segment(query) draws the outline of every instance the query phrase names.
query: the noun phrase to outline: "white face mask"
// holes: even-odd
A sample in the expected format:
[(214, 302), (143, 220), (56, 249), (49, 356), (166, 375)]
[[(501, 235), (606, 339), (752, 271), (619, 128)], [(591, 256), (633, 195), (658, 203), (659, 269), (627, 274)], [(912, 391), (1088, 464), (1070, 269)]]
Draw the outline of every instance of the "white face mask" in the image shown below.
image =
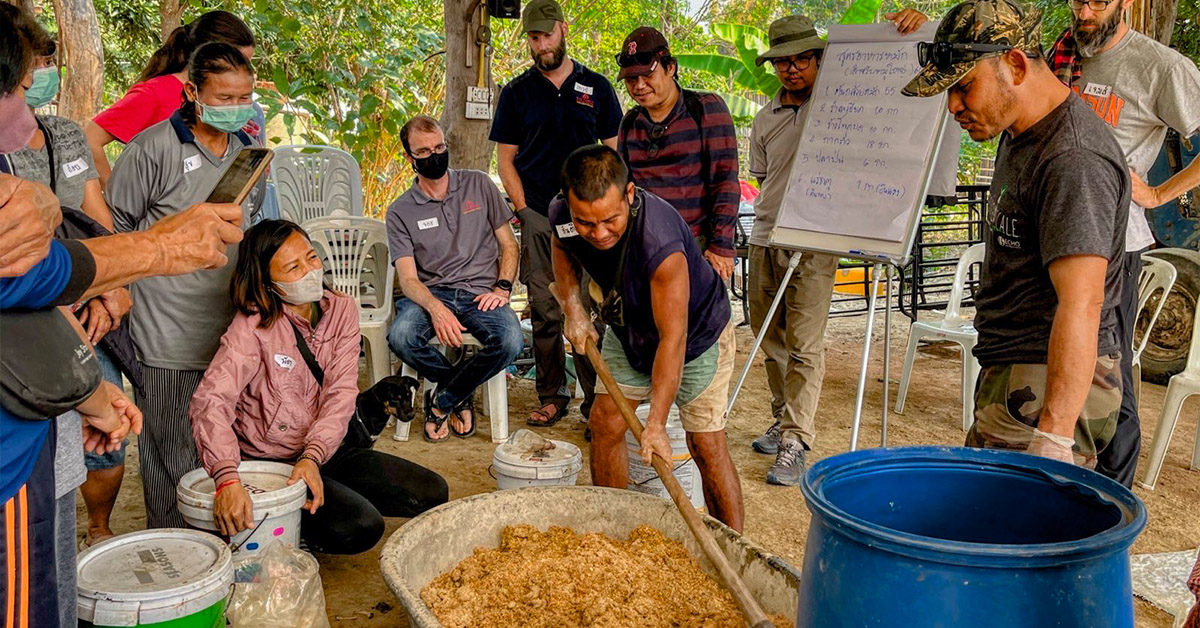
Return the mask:
[(323, 295), (323, 268), (317, 268), (304, 275), (301, 279), (291, 282), (274, 282), (281, 295), (282, 300), (292, 305), (300, 305), (319, 301)]

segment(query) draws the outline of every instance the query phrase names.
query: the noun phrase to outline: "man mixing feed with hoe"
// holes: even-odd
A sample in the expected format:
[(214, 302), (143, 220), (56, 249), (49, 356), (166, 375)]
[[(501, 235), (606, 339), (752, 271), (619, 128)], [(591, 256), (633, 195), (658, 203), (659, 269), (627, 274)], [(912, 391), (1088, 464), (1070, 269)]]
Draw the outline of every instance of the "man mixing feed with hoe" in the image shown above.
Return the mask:
[[(671, 403), (678, 405), (689, 449), (701, 473), (706, 506), (712, 515), (740, 532), (744, 518), (740, 483), (725, 440), (725, 409), (735, 350), (729, 303), (719, 274), (705, 258), (686, 222), (668, 202), (633, 185), (626, 165), (615, 150), (597, 144), (575, 150), (567, 159), (563, 169), (563, 195), (550, 204), (549, 218), (554, 230), (554, 269), (557, 295), (563, 302), (566, 336), (576, 348), (599, 340), (580, 296), (580, 276), (586, 270), (600, 294), (592, 294), (592, 301), (601, 303), (601, 317), (609, 327), (601, 354), (625, 396), (634, 403), (650, 400), (650, 411), (643, 437), (641, 455), (648, 465), (654, 453), (670, 461), (671, 448), (665, 429)], [(610, 393), (599, 381), (591, 417), (591, 473), (595, 485), (625, 488), (628, 480), (628, 456), (625, 446), (626, 425)]]

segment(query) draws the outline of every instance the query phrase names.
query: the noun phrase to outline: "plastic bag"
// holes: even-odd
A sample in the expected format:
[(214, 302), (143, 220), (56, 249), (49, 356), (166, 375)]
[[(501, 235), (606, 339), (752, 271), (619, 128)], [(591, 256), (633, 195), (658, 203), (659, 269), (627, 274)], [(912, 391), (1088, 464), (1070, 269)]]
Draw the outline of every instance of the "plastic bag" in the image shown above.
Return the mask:
[(235, 562), (235, 584), (226, 615), (233, 628), (330, 628), (325, 608), (325, 603), (317, 559), (308, 553), (279, 542), (272, 542), (261, 552)]

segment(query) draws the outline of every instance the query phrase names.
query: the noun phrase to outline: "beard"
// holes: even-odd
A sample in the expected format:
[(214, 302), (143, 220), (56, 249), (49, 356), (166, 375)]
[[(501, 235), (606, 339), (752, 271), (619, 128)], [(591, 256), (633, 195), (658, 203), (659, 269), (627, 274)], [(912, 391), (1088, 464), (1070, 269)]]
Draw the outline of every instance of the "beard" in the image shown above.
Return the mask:
[[(531, 51), (531, 56), (534, 64), (540, 71), (549, 72), (558, 69), (562, 64), (566, 56), (566, 44), (564, 37), (555, 49), (546, 53), (538, 54)], [(551, 57), (548, 61), (544, 60), (547, 56)]]
[(1091, 57), (1106, 45), (1115, 33), (1123, 19), (1123, 13), (1119, 9), (1109, 17), (1098, 23), (1095, 28), (1089, 31), (1081, 28), (1082, 24), (1078, 18), (1073, 18), (1071, 25), (1071, 31), (1076, 40), (1079, 52), (1083, 57)]

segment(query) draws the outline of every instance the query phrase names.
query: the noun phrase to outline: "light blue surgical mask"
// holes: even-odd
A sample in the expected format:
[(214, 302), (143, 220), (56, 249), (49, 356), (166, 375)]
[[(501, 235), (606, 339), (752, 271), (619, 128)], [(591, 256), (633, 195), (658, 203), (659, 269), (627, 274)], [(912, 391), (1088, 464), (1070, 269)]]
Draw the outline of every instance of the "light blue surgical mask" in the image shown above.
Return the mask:
[(25, 93), (25, 100), (28, 105), (36, 109), (44, 106), (52, 102), (59, 92), (60, 80), (58, 68), (53, 66), (33, 70), (33, 84)]
[(252, 103), (217, 106), (205, 104), (197, 101), (199, 112), (199, 119), (210, 126), (227, 133), (235, 133), (240, 130), (254, 117), (255, 113)]

